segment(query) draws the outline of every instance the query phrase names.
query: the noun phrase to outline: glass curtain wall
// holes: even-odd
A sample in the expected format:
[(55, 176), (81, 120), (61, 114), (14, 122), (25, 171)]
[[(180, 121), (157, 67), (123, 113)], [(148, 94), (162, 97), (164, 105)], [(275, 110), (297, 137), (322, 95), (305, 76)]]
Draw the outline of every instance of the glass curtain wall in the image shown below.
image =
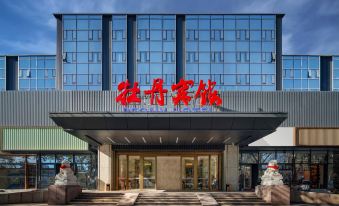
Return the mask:
[(18, 74), (19, 90), (25, 90), (29, 91), (36, 90), (56, 90), (56, 79), (55, 60), (55, 56), (19, 56), (18, 59), (19, 63), (18, 64)]
[(197, 83), (201, 80), (207, 81), (209, 78), (217, 83), (216, 89), (223, 90), (272, 91), (276, 90), (276, 25), (276, 19), (274, 15), (186, 15), (186, 71), (185, 75), (186, 79), (193, 79)]
[(333, 89), (331, 90), (335, 91), (339, 91), (339, 56), (333, 56), (333, 67), (332, 65), (333, 71), (333, 75), (332, 73), (333, 81)]
[(125, 15), (113, 15), (112, 18), (112, 90), (117, 90), (117, 87), (119, 83), (125, 81), (127, 78), (127, 23), (127, 16)]
[(6, 58), (4, 56), (0, 56), (0, 91), (2, 91), (6, 90)]
[(320, 56), (283, 56), (283, 90), (290, 91), (320, 91)]
[(165, 81), (163, 87), (169, 89), (172, 84), (176, 82), (175, 75), (176, 77), (176, 61), (175, 57), (176, 55), (175, 51), (176, 47), (176, 20), (175, 15), (136, 15), (137, 25), (137, 49), (136, 60), (137, 64), (136, 75), (136, 79), (139, 83), (141, 90), (150, 89), (153, 83), (153, 80), (157, 78), (161, 78)]
[(63, 90), (102, 90), (102, 15), (63, 15)]

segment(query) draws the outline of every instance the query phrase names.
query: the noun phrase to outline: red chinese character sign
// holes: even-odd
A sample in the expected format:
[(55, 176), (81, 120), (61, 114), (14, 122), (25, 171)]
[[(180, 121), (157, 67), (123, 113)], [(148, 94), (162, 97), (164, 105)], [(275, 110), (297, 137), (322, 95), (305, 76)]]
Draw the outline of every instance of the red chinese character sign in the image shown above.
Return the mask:
[[(172, 97), (173, 104), (176, 106), (182, 103), (187, 107), (194, 96), (194, 99), (200, 99), (200, 106), (211, 105), (209, 106), (215, 105), (219, 106), (222, 104), (222, 100), (219, 95), (217, 90), (214, 89), (216, 82), (208, 80), (207, 84), (200, 80), (198, 88), (193, 97), (189, 95), (189, 91), (194, 85), (194, 80), (187, 80), (181, 79), (177, 84), (173, 84), (171, 87), (172, 92), (174, 93)], [(124, 82), (119, 83), (118, 88), (119, 94), (116, 99), (116, 102), (120, 102), (124, 106), (131, 103), (141, 103), (140, 93), (140, 89), (138, 86), (138, 82), (134, 83), (132, 88), (130, 88), (130, 84), (128, 80)], [(165, 97), (169, 90), (163, 88), (164, 80), (159, 78), (153, 80), (153, 84), (150, 90), (145, 90), (144, 93), (146, 96), (150, 96), (150, 105), (155, 105), (164, 106)]]
[(174, 105), (178, 105), (181, 101), (185, 104), (183, 105), (188, 105), (192, 97), (188, 96), (188, 92), (189, 88), (193, 86), (194, 84), (193, 80), (186, 80), (180, 79), (179, 83), (172, 85), (171, 89), (173, 90), (171, 91), (177, 91), (177, 95), (172, 97), (173, 103)]
[(218, 94), (218, 91), (214, 90), (214, 88), (216, 84), (216, 82), (212, 82), (211, 80), (208, 80), (208, 84), (206, 89), (206, 85), (201, 79), (197, 90), (194, 97), (196, 99), (200, 97), (200, 104), (201, 106), (205, 106), (208, 101), (210, 106), (215, 104), (219, 107), (222, 103), (222, 101)]
[(154, 98), (155, 100), (157, 105), (164, 106), (164, 93), (165, 95), (168, 91), (167, 89), (163, 89), (163, 79), (157, 78), (158, 79), (154, 79), (153, 82), (152, 88), (153, 89), (144, 91), (145, 95), (150, 95), (150, 104), (153, 105), (154, 105)]
[(138, 82), (135, 82), (132, 88), (128, 88), (130, 87), (130, 84), (128, 80), (127, 80), (124, 82), (119, 83), (118, 87), (118, 91), (121, 93), (117, 96), (116, 101), (116, 102), (120, 102), (122, 105), (126, 105), (130, 103), (140, 103), (141, 101), (141, 99), (137, 96), (140, 94), (140, 90), (138, 86)]

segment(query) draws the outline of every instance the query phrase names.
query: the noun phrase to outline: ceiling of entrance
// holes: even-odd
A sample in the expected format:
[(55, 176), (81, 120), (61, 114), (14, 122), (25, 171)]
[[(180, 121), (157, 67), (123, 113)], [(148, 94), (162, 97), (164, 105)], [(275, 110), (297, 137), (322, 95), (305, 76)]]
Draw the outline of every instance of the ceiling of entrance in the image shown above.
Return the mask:
[(287, 117), (287, 113), (243, 113), (235, 112), (213, 113), (95, 113), (90, 113), (51, 113), (50, 116), (58, 126), (63, 127), (64, 130), (92, 144), (133, 145), (174, 145), (178, 144), (182, 145), (231, 144), (247, 145), (273, 132)]

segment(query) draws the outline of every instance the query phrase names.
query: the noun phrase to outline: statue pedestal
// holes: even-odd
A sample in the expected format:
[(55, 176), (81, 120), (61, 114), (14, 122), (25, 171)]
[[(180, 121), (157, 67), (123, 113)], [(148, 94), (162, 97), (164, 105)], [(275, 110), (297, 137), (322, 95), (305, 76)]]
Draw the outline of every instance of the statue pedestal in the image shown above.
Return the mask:
[(270, 203), (273, 205), (290, 205), (290, 188), (286, 185), (273, 185), (269, 186), (263, 185), (259, 185), (255, 187), (255, 192), (258, 197), (263, 199), (265, 202)]
[(82, 191), (80, 185), (50, 185), (48, 188), (48, 205), (64, 205), (68, 203), (79, 195)]

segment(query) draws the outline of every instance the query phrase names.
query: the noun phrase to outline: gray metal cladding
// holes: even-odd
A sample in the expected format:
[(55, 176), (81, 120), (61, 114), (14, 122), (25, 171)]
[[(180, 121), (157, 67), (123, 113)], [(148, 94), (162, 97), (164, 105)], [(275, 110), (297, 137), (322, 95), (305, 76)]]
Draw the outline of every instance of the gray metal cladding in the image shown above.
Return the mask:
[[(116, 91), (5, 91), (0, 93), (0, 127), (23, 127), (56, 126), (49, 116), (49, 112), (123, 112), (122, 105), (115, 103)], [(223, 100), (222, 110), (226, 111), (251, 112), (288, 112), (288, 118), (281, 126), (298, 127), (339, 127), (339, 92), (289, 92), (279, 91), (273, 92), (237, 91), (221, 92)]]

